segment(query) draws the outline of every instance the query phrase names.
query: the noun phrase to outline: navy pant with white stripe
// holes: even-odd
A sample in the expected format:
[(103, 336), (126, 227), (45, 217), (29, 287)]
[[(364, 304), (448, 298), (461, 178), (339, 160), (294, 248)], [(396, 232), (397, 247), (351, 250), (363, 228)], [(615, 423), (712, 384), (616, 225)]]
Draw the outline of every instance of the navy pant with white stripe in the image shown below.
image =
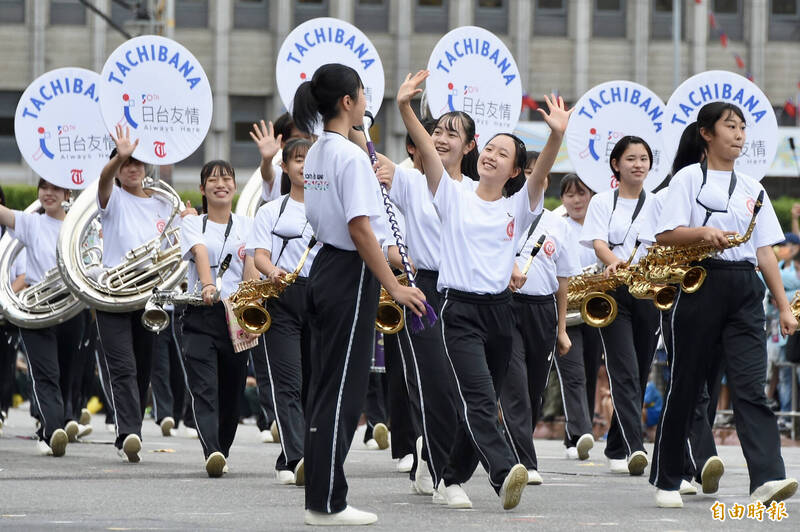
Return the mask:
[(672, 327), (674, 350), (671, 377), (657, 434), (649, 482), (664, 490), (678, 490), (684, 468), (684, 448), (695, 403), (708, 375), (718, 371), (720, 359), (724, 360), (728, 386), (731, 392), (735, 423), (750, 477), (750, 493), (765, 482), (785, 478), (785, 468), (780, 452), (780, 439), (775, 416), (767, 404), (764, 388), (767, 360), (764, 324), (765, 318), (762, 303), (765, 289), (750, 263), (707, 259), (700, 263), (710, 271), (703, 286), (693, 294), (680, 293), (674, 305)]
[(499, 426), (497, 403), (511, 355), (514, 320), (510, 290), (496, 295), (481, 295), (447, 289), (440, 315), (441, 326), (446, 352), (456, 384), (458, 399), (458, 412), (461, 423), (456, 432), (448, 463), (443, 473), (444, 485), (461, 484), (469, 480), (480, 461), (489, 473), (490, 483), (497, 493), (511, 468), (517, 463), (514, 455)]
[(158, 425), (166, 417), (172, 417), (176, 425), (181, 421), (184, 406), (185, 380), (179, 358), (180, 349), (175, 332), (175, 312), (167, 310), (170, 321), (168, 328), (157, 335), (152, 365), (151, 385), (154, 419)]
[(546, 387), (550, 368), (553, 360), (557, 331), (557, 315), (555, 295), (541, 296), (532, 296), (520, 294), (513, 294), (513, 305), (516, 322), (513, 333), (513, 343), (511, 358), (500, 396), (500, 402), (506, 436), (518, 461), (528, 469), (539, 469), (532, 435), (541, 411), (543, 391)]
[[(579, 438), (584, 434), (592, 433), (592, 422), (590, 404), (587, 400), (587, 369), (585, 365), (587, 358), (598, 359), (599, 334), (596, 329), (583, 324), (574, 326), (567, 327), (567, 333), (572, 344), (570, 350), (564, 355), (554, 355), (554, 361), (559, 377), (566, 420), (564, 443), (566, 447), (575, 447)], [(593, 373), (595, 384), (597, 379), (597, 368), (595, 365)], [(591, 388), (594, 398), (594, 383)], [(587, 352), (591, 353), (590, 357), (586, 356)]]
[(287, 470), (292, 471), (303, 456), (303, 441), (305, 429), (305, 421), (301, 397), (302, 377), (302, 361), (307, 359), (311, 333), (306, 312), (306, 292), (307, 278), (299, 277), (278, 299), (270, 298), (267, 302), (267, 309), (272, 319), (272, 325), (264, 334), (262, 344), (253, 351), (254, 361), (259, 357), (265, 361), (273, 403), (275, 408), (275, 418), (280, 436), (281, 452), (276, 461), (276, 470)]
[(629, 294), (626, 285), (608, 293), (616, 299), (618, 307), (618, 316), (609, 326), (599, 329), (605, 353), (606, 367), (609, 378), (610, 391), (614, 410), (607, 440), (605, 455), (610, 459), (623, 459), (638, 451), (644, 451), (642, 436), (642, 409), (645, 390), (657, 343), (660, 315), (651, 300), (635, 299)]
[(306, 414), (306, 428), (304, 452), (306, 509), (319, 512), (338, 513), (347, 507), (347, 483), (344, 473), (344, 463), (357, 427), (366, 393), (374, 341), (375, 322), (380, 285), (357, 252), (341, 250), (325, 244), (316, 257), (310, 272), (307, 291), (308, 310), (312, 333), (309, 385)]

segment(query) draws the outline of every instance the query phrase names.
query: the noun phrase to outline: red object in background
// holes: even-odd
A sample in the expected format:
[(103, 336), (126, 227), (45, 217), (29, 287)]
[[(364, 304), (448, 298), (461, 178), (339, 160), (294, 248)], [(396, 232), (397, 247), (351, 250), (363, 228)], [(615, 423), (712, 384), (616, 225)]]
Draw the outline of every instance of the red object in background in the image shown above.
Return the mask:
[(536, 110), (539, 107), (536, 101), (531, 98), (528, 94), (523, 94), (522, 99), (522, 109), (529, 108), (532, 110)]
[(797, 113), (797, 108), (793, 101), (791, 99), (787, 99), (784, 105), (784, 112), (786, 112), (790, 117), (795, 118)]
[(723, 47), (726, 48), (728, 44), (728, 37), (726, 33), (722, 32), (720, 35), (720, 41)]
[(716, 20), (714, 15), (713, 13), (709, 13), (709, 22), (711, 27), (715, 29), (717, 28)]
[(736, 63), (738, 67), (738, 68), (743, 69), (745, 68), (745, 64), (742, 58), (737, 54), (734, 55)]

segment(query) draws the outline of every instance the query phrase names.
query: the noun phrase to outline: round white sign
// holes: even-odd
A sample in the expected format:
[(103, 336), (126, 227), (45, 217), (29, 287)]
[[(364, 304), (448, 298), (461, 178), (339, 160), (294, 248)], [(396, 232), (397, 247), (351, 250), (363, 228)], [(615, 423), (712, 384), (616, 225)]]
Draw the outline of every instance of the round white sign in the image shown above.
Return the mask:
[(426, 82), (427, 99), (432, 116), (437, 118), (446, 112), (463, 111), (472, 117), (476, 126), (476, 140), (481, 148), (495, 133), (512, 132), (516, 126), (521, 112), (522, 91), (518, 68), (512, 55), (500, 38), (485, 29), (473, 26), (464, 26), (452, 30), (440, 39), (430, 56), (428, 66), (430, 74)]
[(354, 68), (361, 78), (367, 103), (366, 108), (376, 117), (383, 99), (385, 80), (383, 66), (376, 48), (366, 36), (356, 27), (349, 23), (335, 18), (322, 17), (309, 20), (296, 27), (285, 39), (278, 53), (276, 67), (276, 82), (283, 105), (291, 112), (295, 93), (301, 83), (311, 80), (314, 73), (320, 66), (330, 63), (338, 63)]
[(576, 172), (587, 185), (597, 193), (616, 188), (617, 182), (610, 167), (609, 157), (618, 140), (627, 135), (642, 137), (649, 145), (653, 154), (653, 164), (644, 184), (645, 190), (651, 190), (661, 183), (669, 170), (670, 162), (665, 159), (662, 132), (665, 106), (661, 99), (646, 87), (630, 81), (618, 80), (603, 83), (592, 88), (583, 95), (575, 105), (566, 130), (566, 140), (569, 157)]
[(38, 175), (58, 186), (71, 189), (83, 189), (98, 177), (114, 144), (107, 132), (100, 113), (99, 98), (100, 77), (97, 73), (81, 68), (60, 68), (44, 74), (31, 83), (24, 92), (16, 109), (14, 126), (17, 145), (25, 160)]
[(126, 41), (109, 56), (102, 70), (101, 95), (101, 111), (108, 131), (114, 131), (117, 125), (130, 128), (131, 141), (139, 139), (139, 145), (132, 156), (148, 164), (164, 165), (176, 163), (190, 156), (202, 143), (210, 126), (213, 107), (211, 88), (207, 76), (199, 62), (188, 49), (173, 40), (153, 35), (145, 35)]
[(778, 143), (778, 126), (774, 111), (769, 100), (758, 86), (744, 77), (730, 71), (708, 71), (696, 75), (683, 82), (672, 94), (667, 103), (664, 120), (664, 135), (667, 154), (671, 162), (677, 150), (681, 134), (688, 125), (696, 120), (699, 110), (706, 104), (717, 101), (729, 102), (739, 107), (743, 112), (746, 124), (745, 141), (741, 154), (735, 164), (735, 169), (759, 181), (768, 171), (774, 160)]

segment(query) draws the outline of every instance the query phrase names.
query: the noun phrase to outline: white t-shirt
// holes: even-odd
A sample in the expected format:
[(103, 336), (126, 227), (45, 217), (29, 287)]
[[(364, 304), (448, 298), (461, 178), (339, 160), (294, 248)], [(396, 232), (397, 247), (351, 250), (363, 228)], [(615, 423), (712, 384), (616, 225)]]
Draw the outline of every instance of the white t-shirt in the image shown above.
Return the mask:
[[(610, 245), (615, 244), (612, 251), (619, 259), (627, 261), (632, 253), (642, 226), (649, 215), (649, 210), (654, 202), (652, 194), (646, 194), (644, 202), (636, 220), (631, 223), (632, 217), (638, 202), (638, 198), (630, 199), (619, 197), (617, 201), (616, 209), (613, 208), (614, 196), (614, 191), (611, 190), (594, 195), (590, 201), (580, 238), (580, 244), (593, 249), (593, 240), (602, 240)], [(639, 248), (632, 264), (637, 263), (639, 259), (646, 254), (646, 247), (643, 243)]]
[(530, 257), (531, 251), (542, 235), (547, 235), (544, 243), (532, 262), (527, 274), (527, 280), (518, 293), (529, 295), (549, 295), (555, 293), (558, 289), (558, 277), (568, 277), (580, 274), (581, 269), (577, 261), (577, 256), (570, 248), (568, 239), (569, 229), (563, 218), (545, 209), (533, 233), (528, 237), (530, 225), (522, 231), (518, 232), (517, 248), (520, 254), (516, 259), (517, 266), (522, 270)]
[(304, 196), (307, 218), (319, 241), (343, 250), (357, 250), (349, 235), (348, 222), (359, 216), (367, 216), (377, 240), (382, 247), (389, 234), (383, 202), (378, 182), (367, 154), (340, 134), (325, 131), (309, 150), (304, 163)]
[(478, 197), (476, 193), (444, 176), (440, 181), (434, 197), (434, 205), (442, 222), (441, 245), (441, 259), (437, 289), (441, 291), (448, 288), (479, 294), (498, 294), (506, 290), (512, 273), (516, 249), (515, 227), (528, 227), (538, 213), (542, 211), (543, 200), (534, 210), (530, 209), (527, 183), (513, 196), (492, 201), (486, 201)]
[(187, 216), (183, 221), (180, 234), (181, 252), (184, 260), (189, 260), (188, 276), (188, 292), (200, 292), (202, 288), (193, 258), (191, 248), (197, 244), (201, 244), (206, 247), (213, 281), (216, 281), (217, 268), (229, 252), (232, 256), (228, 270), (222, 275), (222, 288), (220, 298), (226, 298), (236, 291), (243, 277), (246, 243), (252, 227), (252, 219), (231, 213), (232, 219), (231, 230), (226, 241), (225, 234), (227, 223), (221, 224), (207, 220), (204, 234), (203, 223), (205, 216)]
[(280, 165), (272, 164), (274, 178), (271, 185), (262, 179), (262, 192), (261, 196), (264, 203), (267, 203), (281, 197), (280, 191), (281, 187), (281, 183), (282, 169)]
[[(108, 267), (113, 267), (123, 262), (125, 255), (128, 251), (138, 247), (160, 235), (172, 212), (172, 206), (166, 201), (155, 195), (147, 198), (132, 195), (120, 187), (114, 186), (105, 209), (101, 208), (98, 202), (103, 233), (103, 266)], [(180, 218), (177, 214), (172, 223), (174, 227), (180, 224)]]
[[(426, 177), (415, 168), (404, 168), (396, 165), (390, 194), (390, 198), (406, 218), (406, 243), (413, 260), (417, 268), (438, 271), (440, 262), (441, 223), (433, 203), (433, 197), (428, 186)], [(460, 184), (473, 192), (477, 187), (477, 182), (463, 175)], [(445, 170), (441, 179), (452, 179)]]
[(661, 219), (661, 215), (668, 193), (669, 187), (665, 187), (653, 195), (653, 202), (648, 211), (646, 219), (644, 219), (640, 228), (639, 239), (643, 245), (653, 245), (656, 241), (656, 231)]
[(27, 252), (25, 248), (22, 248), (15, 259), (14, 263), (11, 265), (10, 272), (10, 277), (9, 281), (12, 282), (18, 277), (26, 274), (27, 260)]
[[(291, 199), (288, 195), (279, 198), (260, 207), (253, 223), (253, 229), (247, 241), (246, 250), (248, 254), (253, 255), (256, 249), (264, 249), (270, 252), (272, 263), (290, 273), (296, 268), (313, 234), (311, 227), (306, 218), (304, 204)], [(318, 242), (311, 250), (300, 272), (300, 276), (307, 277), (314, 259), (322, 244)], [(280, 215), (280, 209), (285, 199), (286, 203), (284, 211)], [(284, 237), (287, 241), (284, 248)]]
[(565, 216), (564, 219), (569, 229), (568, 237), (568, 245), (571, 251), (577, 256), (577, 260), (581, 269), (597, 264), (598, 260), (593, 248), (588, 248), (580, 244), (580, 238), (583, 227), (584, 226), (568, 216)]
[[(723, 210), (727, 208), (727, 212), (716, 212), (712, 214), (705, 225), (725, 230), (736, 231), (740, 234), (744, 234), (752, 218), (752, 208), (763, 187), (759, 182), (744, 174), (736, 173), (737, 183), (729, 202), (728, 195), (731, 173), (719, 171), (709, 170), (707, 174), (707, 182), (703, 189), (700, 199), (708, 208)], [(706, 209), (697, 202), (702, 182), (702, 171), (699, 164), (693, 164), (682, 169), (671, 179), (665, 204), (670, 208), (665, 210), (658, 225), (657, 234), (682, 226), (689, 227), (701, 227), (706, 216)], [(757, 217), (754, 231), (750, 240), (742, 245), (723, 251), (717, 258), (732, 261), (748, 261), (757, 265), (756, 250), (760, 247), (773, 245), (784, 240), (784, 235), (770, 200), (765, 192), (762, 206)]]
[(9, 234), (20, 241), (25, 247), (27, 251), (27, 257), (25, 274), (27, 284), (32, 285), (42, 280), (47, 272), (56, 266), (56, 250), (59, 231), (63, 222), (45, 214), (33, 213), (25, 213), (21, 211), (14, 211), (14, 230)]

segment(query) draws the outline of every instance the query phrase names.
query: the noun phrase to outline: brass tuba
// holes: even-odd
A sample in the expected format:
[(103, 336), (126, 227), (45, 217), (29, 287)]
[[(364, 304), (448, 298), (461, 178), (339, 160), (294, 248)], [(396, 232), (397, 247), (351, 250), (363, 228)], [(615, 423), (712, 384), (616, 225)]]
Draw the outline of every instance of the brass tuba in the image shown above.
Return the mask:
[[(376, 317), (375, 327), (376, 331), (385, 334), (397, 334), (405, 325), (403, 309), (396, 303), (385, 288), (381, 287)], [(396, 276), (398, 282), (404, 286), (409, 286), (406, 273)]]
[[(0, 306), (6, 319), (17, 326), (28, 329), (38, 329), (50, 327), (67, 321), (81, 312), (86, 307), (81, 301), (67, 290), (57, 268), (50, 269), (39, 282), (16, 293), (12, 290), (9, 280), (12, 265), (24, 247), (22, 243), (7, 232), (0, 240)], [(29, 213), (37, 211), (41, 206), (37, 199), (23, 211)], [(82, 261), (91, 257), (91, 249), (83, 242), (84, 251), (82, 255)]]
[(172, 213), (163, 231), (159, 236), (128, 252), (123, 262), (114, 267), (105, 269), (98, 265), (84, 263), (81, 244), (91, 231), (96, 231), (99, 223), (99, 213), (97, 205), (98, 180), (86, 188), (75, 201), (62, 226), (57, 245), (57, 257), (58, 269), (68, 289), (90, 307), (109, 312), (124, 312), (143, 308), (155, 288), (170, 290), (179, 284), (185, 276), (187, 264), (182, 260), (177, 227), (170, 227), (173, 220), (181, 209), (181, 200), (176, 191), (165, 182), (146, 177), (143, 184), (145, 190), (170, 204), (172, 208)]

